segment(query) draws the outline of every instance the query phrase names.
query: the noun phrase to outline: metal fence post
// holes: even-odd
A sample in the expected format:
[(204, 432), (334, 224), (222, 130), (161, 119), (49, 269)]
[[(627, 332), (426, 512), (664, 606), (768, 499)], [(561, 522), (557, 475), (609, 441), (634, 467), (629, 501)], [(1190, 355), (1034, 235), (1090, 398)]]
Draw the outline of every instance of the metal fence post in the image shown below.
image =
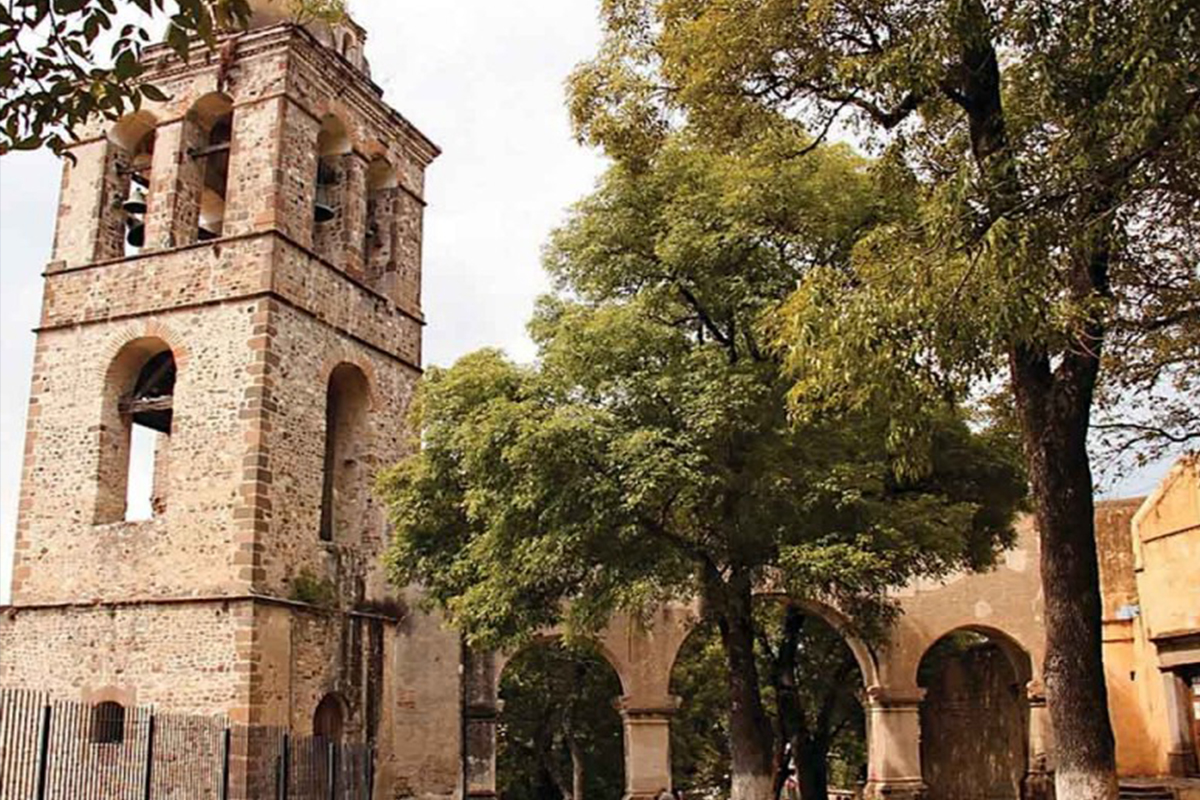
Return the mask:
[(227, 726), (223, 729), (222, 742), (222, 747), (221, 780), (219, 792), (219, 800), (229, 800), (230, 780), (231, 748), (231, 729)]
[(289, 735), (286, 731), (282, 736), (281, 749), (280, 757), (278, 762), (279, 766), (279, 772), (277, 784), (278, 796), (277, 800), (288, 800), (290, 772), (290, 740)]
[(327, 744), (326, 773), (327, 771), (326, 788), (326, 792), (327, 800), (336, 800), (337, 778), (336, 774), (337, 762), (337, 756), (336, 745), (332, 740)]
[(373, 800), (374, 794), (375, 760), (376, 753), (375, 746), (372, 742), (367, 748), (366, 781), (366, 800)]
[(48, 766), (50, 750), (50, 740), (52, 707), (46, 703), (42, 708), (39, 728), (38, 753), (36, 776), (35, 796), (36, 800), (44, 800), (47, 796), (47, 786)]
[(152, 712), (148, 717), (147, 728), (146, 751), (146, 758), (144, 774), (143, 793), (143, 800), (151, 800), (152, 793), (155, 732), (156, 725), (155, 720), (155, 716)]

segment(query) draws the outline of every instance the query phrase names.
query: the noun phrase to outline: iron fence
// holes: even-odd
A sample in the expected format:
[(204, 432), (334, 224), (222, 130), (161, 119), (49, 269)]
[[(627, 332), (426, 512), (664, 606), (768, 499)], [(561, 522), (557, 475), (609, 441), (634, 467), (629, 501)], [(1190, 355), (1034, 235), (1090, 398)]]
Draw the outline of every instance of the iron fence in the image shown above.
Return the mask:
[(0, 690), (0, 800), (371, 800), (374, 775), (374, 752), (368, 745), (328, 741), (322, 737), (298, 736), (283, 729), (230, 724), (225, 718), (162, 713), (146, 706), (124, 707), (114, 703), (87, 704), (51, 699), (38, 691)]

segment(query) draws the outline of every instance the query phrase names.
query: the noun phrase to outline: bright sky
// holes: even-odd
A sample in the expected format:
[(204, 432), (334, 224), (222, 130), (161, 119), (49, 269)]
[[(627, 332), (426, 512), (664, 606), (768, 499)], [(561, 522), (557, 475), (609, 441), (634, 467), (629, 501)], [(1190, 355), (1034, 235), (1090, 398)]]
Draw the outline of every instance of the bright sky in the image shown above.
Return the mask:
[[(595, 0), (458, 0), (420, 3), (407, 0), (352, 0), (353, 15), (369, 32), (367, 57), (388, 101), (442, 147), (444, 153), (428, 173), (424, 262), (425, 356), (427, 363), (445, 364), (480, 346), (500, 346), (522, 360), (534, 353), (523, 328), (537, 295), (549, 288), (538, 259), (547, 233), (563, 219), (565, 208), (590, 190), (604, 164), (598, 155), (574, 143), (565, 112), (563, 82), (573, 65), (593, 54), (599, 36)], [(0, 161), (0, 605), (7, 601), (32, 353), (41, 295), (41, 273), (50, 253), (60, 168), (53, 155), (9, 154)], [(1147, 492), (1162, 474), (1162, 464), (1124, 481), (1117, 494)]]

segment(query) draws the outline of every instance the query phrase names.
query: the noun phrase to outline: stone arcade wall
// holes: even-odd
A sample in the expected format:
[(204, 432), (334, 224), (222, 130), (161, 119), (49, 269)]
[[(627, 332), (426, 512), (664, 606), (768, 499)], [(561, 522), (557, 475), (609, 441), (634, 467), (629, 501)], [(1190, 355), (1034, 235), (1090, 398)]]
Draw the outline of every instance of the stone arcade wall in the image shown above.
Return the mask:
[[(921, 715), (926, 693), (917, 680), (921, 660), (941, 638), (963, 630), (986, 638), (1016, 666), (1006, 688), (1012, 700), (1004, 726), (977, 744), (1011, 767), (1031, 800), (1044, 797), (1049, 734), (1040, 674), (1043, 652), (1038, 538), (1029, 518), (1018, 524), (1018, 540), (991, 571), (980, 574), (957, 574), (938, 582), (920, 581), (895, 594), (904, 611), (885, 646), (872, 647), (848, 634), (846, 640), (859, 662), (868, 721), (868, 798), (917, 798), (924, 792), (927, 778), (921, 755)], [(669, 725), (680, 700), (670, 694), (670, 676), (680, 648), (698, 620), (695, 604), (662, 608), (644, 624), (625, 618), (615, 619), (600, 639), (600, 650), (619, 675), (624, 695), (615, 700), (624, 720), (627, 798), (648, 798), (670, 783)], [(495, 735), (499, 712), (497, 691), (507, 655), (474, 653), (469, 660), (466, 689), (468, 796), (483, 799), (495, 793)], [(809, 601), (804, 607), (845, 633), (847, 620), (834, 608)], [(1019, 764), (1012, 765), (1017, 723), (1026, 733), (1021, 739)], [(985, 684), (1000, 680), (983, 676)]]

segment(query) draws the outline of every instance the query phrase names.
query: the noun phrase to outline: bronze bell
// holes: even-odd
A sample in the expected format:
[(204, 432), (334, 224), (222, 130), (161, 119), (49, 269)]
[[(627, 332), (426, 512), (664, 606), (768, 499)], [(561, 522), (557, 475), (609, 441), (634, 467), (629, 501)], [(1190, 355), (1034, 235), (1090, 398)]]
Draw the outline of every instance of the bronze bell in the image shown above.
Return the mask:
[(125, 213), (132, 215), (144, 215), (147, 210), (147, 197), (145, 189), (140, 184), (134, 183), (131, 188), (131, 191), (128, 197), (122, 204), (122, 208)]
[(328, 198), (328, 185), (318, 183), (316, 193), (316, 199), (314, 207), (314, 218), (317, 223), (322, 223), (327, 222), (333, 219), (335, 215), (335, 211)]
[(127, 220), (127, 226), (128, 228), (126, 240), (129, 245), (136, 248), (140, 248), (144, 246), (145, 242), (145, 225), (142, 219), (130, 216)]

